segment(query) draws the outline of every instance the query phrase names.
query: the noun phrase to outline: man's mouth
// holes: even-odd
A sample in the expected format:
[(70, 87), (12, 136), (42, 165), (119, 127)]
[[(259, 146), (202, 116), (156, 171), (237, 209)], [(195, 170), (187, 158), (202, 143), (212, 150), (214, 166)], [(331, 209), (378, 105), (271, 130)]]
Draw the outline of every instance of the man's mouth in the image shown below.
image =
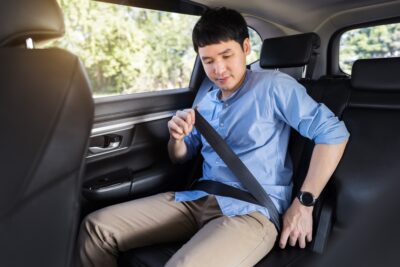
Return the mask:
[(217, 81), (223, 83), (227, 81), (230, 77), (228, 76), (225, 77), (217, 78)]

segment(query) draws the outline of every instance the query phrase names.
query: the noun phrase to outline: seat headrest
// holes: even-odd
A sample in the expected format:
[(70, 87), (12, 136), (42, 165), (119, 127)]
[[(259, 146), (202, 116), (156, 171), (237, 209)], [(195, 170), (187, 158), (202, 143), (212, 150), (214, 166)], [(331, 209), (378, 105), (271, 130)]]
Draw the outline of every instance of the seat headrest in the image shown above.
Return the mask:
[(36, 42), (40, 42), (62, 36), (64, 33), (64, 25), (63, 16), (59, 6), (56, 0), (14, 0), (12, 1), (0, 1), (0, 47), (19, 45), (24, 44), (26, 39), (31, 38)]
[(370, 90), (384, 90), (393, 91), (395, 90), (400, 91), (400, 77), (399, 73), (400, 69), (400, 57), (395, 58), (364, 59), (356, 60), (353, 65), (352, 70), (351, 83), (352, 87), (357, 89)]
[(281, 37), (266, 39), (263, 42), (260, 59), (260, 66), (263, 68), (283, 68), (300, 67), (308, 64), (310, 61), (314, 51), (320, 47), (320, 37), (315, 33), (304, 33), (306, 34), (301, 34)]

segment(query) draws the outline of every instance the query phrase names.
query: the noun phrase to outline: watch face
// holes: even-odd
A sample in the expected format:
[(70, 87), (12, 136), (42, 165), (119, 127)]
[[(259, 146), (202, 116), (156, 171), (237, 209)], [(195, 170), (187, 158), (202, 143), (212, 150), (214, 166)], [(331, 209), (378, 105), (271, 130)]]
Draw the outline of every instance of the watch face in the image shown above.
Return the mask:
[(308, 192), (302, 192), (300, 196), (300, 200), (304, 205), (308, 206), (312, 206), (314, 203), (314, 198), (312, 194)]

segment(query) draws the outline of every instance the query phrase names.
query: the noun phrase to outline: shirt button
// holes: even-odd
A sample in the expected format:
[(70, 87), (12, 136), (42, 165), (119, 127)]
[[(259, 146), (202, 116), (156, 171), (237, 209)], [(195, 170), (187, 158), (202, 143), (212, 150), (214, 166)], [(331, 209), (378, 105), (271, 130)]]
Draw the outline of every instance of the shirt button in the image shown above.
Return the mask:
[(220, 127), (223, 127), (225, 125), (222, 123), (220, 123)]
[(226, 102), (224, 105), (225, 108), (229, 106), (228, 105)]

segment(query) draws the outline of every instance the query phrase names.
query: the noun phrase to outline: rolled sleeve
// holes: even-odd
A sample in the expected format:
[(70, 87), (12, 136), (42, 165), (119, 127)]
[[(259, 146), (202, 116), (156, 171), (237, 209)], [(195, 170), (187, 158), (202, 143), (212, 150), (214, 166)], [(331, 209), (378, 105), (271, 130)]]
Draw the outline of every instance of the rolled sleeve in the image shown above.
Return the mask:
[(345, 126), (345, 124), (337, 118), (331, 110), (325, 105), (314, 101), (307, 93), (304, 87), (292, 78), (282, 74), (276, 77), (273, 92), (274, 106), (276, 117), (288, 124), (299, 132), (303, 136), (312, 140), (317, 144), (337, 144), (342, 143), (349, 138), (349, 133)]

